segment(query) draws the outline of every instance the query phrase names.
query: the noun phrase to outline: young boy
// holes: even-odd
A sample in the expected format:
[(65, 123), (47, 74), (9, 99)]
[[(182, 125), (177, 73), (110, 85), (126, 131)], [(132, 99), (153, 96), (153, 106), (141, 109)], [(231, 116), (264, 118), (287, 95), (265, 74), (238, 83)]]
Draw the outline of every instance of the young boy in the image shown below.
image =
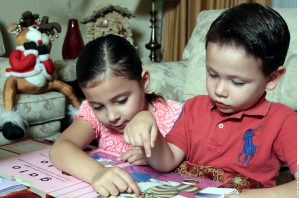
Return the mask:
[(155, 119), (149, 112), (141, 112), (126, 126), (124, 137), (126, 142), (136, 146), (142, 146), (148, 158), (148, 162), (155, 170), (167, 172), (175, 169), (181, 173), (222, 181), (225, 187), (234, 187), (243, 193), (229, 197), (273, 197), (296, 197), (296, 180), (276, 187), (275, 181), (282, 164), (286, 164), (295, 178), (297, 167), (296, 154), (296, 113), (291, 109), (281, 104), (270, 102), (265, 99), (266, 90), (274, 90), (286, 70), (283, 66), (289, 45), (290, 37), (287, 25), (281, 16), (273, 9), (254, 3), (252, 4), (243, 4), (226, 10), (213, 22), (206, 36), (206, 85), (209, 96), (197, 96), (186, 101), (182, 114), (170, 132), (164, 139), (156, 129)]

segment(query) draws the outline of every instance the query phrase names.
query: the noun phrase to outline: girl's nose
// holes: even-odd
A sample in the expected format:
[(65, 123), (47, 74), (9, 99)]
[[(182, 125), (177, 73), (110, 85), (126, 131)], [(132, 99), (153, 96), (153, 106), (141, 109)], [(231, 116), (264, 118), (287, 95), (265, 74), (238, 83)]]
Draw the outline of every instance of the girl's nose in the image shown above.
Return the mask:
[(114, 123), (119, 120), (120, 116), (120, 114), (118, 112), (111, 109), (109, 109), (107, 115), (109, 122)]

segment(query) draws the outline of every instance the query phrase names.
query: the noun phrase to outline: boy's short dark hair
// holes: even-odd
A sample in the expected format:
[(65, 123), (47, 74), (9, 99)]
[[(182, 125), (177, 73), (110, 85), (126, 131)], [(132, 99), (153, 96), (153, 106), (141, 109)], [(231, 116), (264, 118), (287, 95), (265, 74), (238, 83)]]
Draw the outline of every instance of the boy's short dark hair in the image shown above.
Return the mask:
[(271, 8), (263, 6), (257, 3), (244, 3), (237, 6), (225, 10), (211, 25), (206, 36), (206, 48), (208, 42), (214, 42), (223, 45), (233, 45), (237, 47), (241, 47), (245, 49), (247, 53), (262, 60), (262, 72), (266, 75), (271, 73), (284, 64), (290, 41), (290, 33), (287, 24), (277, 11)]

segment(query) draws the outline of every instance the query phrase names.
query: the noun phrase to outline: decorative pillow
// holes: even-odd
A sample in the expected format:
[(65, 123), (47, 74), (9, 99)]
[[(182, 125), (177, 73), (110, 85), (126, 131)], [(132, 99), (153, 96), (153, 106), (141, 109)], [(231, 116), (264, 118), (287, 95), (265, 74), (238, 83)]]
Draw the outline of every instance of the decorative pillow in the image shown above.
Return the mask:
[(280, 8), (274, 10), (277, 10), (285, 20), (288, 26), (290, 33), (291, 37), (289, 49), (286, 58), (284, 65), (286, 68), (286, 72), (280, 82), (277, 86), (276, 89), (268, 92), (267, 97), (268, 100), (276, 102), (280, 102), (296, 110), (297, 110), (297, 53), (297, 10), (292, 8), (288, 8), (282, 9), (284, 8), (278, 9)]
[(181, 102), (183, 101), (182, 97), (183, 93), (183, 86), (186, 78), (185, 73), (187, 69), (186, 61), (176, 61), (178, 62), (157, 63), (147, 64), (143, 64), (143, 68), (144, 70), (148, 70), (150, 74), (150, 87), (149, 92), (154, 92), (164, 97), (164, 98)]
[[(208, 30), (211, 24), (219, 15), (223, 10), (210, 10), (208, 11), (203, 11), (198, 15), (197, 20), (197, 24), (194, 30), (185, 50), (184, 49), (183, 57), (189, 61), (189, 64), (187, 74), (187, 79), (184, 86), (183, 101), (196, 95), (207, 94), (206, 87), (205, 77), (206, 73), (205, 66), (205, 37)], [(297, 108), (297, 89), (296, 85), (297, 77), (297, 64), (296, 62), (297, 58), (296, 43), (297, 45), (296, 30), (296, 9), (292, 8), (285, 8), (283, 9), (276, 9), (282, 16), (286, 21), (288, 25), (290, 31), (291, 37), (290, 45), (284, 66), (286, 67), (286, 72), (278, 86), (273, 91), (269, 91), (267, 95), (267, 99), (274, 102), (280, 102), (296, 110)]]
[[(188, 42), (186, 47), (183, 52), (183, 60), (191, 59), (193, 57), (193, 53), (197, 52), (200, 48), (204, 47), (204, 41), (207, 32), (211, 24), (220, 14), (223, 10), (221, 9), (219, 10), (205, 10), (201, 11), (197, 17), (197, 23)], [(201, 46), (202, 44), (203, 42), (203, 46)]]
[(183, 53), (183, 58), (189, 60), (187, 75), (187, 79), (185, 83), (184, 88), (183, 99), (186, 100), (196, 95), (206, 95), (207, 93), (206, 89), (206, 85), (205, 78), (206, 80), (205, 57), (206, 53), (205, 46), (205, 37), (208, 30), (211, 24), (219, 15), (223, 10), (211, 10), (207, 11), (203, 11), (198, 15), (196, 27), (194, 29), (191, 37)]

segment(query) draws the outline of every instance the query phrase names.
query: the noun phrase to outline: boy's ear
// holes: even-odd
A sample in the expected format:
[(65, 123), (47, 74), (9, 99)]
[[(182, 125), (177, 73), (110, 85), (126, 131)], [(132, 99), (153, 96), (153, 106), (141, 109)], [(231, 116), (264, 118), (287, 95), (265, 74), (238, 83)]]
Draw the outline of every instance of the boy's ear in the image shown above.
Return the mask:
[(144, 91), (147, 92), (149, 88), (150, 84), (150, 73), (146, 70), (142, 72), (141, 76), (142, 86), (144, 87)]
[(280, 81), (286, 70), (284, 66), (280, 66), (279, 68), (278, 66), (278, 69), (274, 71), (270, 74), (269, 73), (268, 80), (268, 81), (266, 85), (266, 90), (271, 90), (275, 89), (277, 85)]

